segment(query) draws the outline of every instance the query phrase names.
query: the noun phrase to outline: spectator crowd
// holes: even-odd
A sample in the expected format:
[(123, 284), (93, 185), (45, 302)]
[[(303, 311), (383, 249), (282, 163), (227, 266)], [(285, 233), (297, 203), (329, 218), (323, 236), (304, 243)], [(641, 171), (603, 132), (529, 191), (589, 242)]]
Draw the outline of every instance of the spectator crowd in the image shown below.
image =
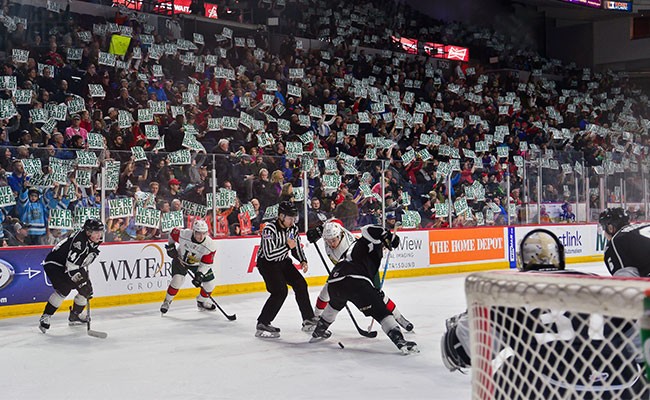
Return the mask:
[[(642, 201), (643, 187), (638, 171), (648, 172), (648, 97), (622, 73), (594, 71), (549, 60), (487, 28), (432, 20), (399, 3), (364, 0), (351, 4), (342, 2), (304, 1), (283, 4), (260, 2), (259, 6), (282, 16), (283, 29), (321, 41), (311, 49), (289, 34), (276, 45), (254, 30), (221, 28), (216, 35), (191, 31), (177, 21), (153, 24), (143, 15), (119, 9), (111, 19), (72, 13), (69, 5), (49, 1), (46, 8), (5, 1), (0, 18), (1, 43), (5, 54), (0, 75), (0, 199), (3, 245), (53, 244), (90, 215), (107, 218), (107, 241), (161, 238), (173, 227), (191, 224), (195, 217), (205, 218), (219, 236), (256, 234), (265, 221), (274, 217), (281, 200), (294, 200), (310, 227), (337, 216), (349, 230), (382, 220), (415, 228), (454, 227), (528, 222), (523, 213), (529, 203), (561, 203), (561, 220), (576, 221), (572, 203), (586, 200), (597, 209), (600, 177), (607, 177), (607, 202), (623, 197), (619, 177), (625, 177), (627, 200)], [(392, 38), (406, 37), (463, 45), (470, 49), (470, 63), (434, 59), (425, 54), (405, 54)], [(485, 63), (486, 57), (498, 57), (498, 63)], [(116, 47), (128, 43), (122, 56)]]

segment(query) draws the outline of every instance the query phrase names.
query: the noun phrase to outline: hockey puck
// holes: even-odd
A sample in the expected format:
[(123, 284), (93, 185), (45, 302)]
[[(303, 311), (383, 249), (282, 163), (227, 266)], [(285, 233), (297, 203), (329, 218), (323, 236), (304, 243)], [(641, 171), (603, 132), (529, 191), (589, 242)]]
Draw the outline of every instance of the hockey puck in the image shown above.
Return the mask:
[(340, 347), (340, 348), (344, 349), (345, 348), (342, 342), (338, 342), (338, 344)]

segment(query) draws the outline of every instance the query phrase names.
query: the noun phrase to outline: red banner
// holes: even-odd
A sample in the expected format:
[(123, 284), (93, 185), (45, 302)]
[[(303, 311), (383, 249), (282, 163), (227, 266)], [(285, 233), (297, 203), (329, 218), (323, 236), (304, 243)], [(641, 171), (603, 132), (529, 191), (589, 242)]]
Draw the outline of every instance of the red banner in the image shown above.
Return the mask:
[(392, 38), (393, 42), (400, 43), (400, 45), (403, 50), (409, 54), (417, 54), (418, 52), (417, 48), (418, 44), (418, 40), (416, 39), (402, 38), (398, 38), (394, 36), (390, 37)]
[[(190, 14), (190, 6), (193, 0), (174, 0), (173, 5), (174, 13)], [(218, 19), (217, 9), (219, 5), (208, 3), (204, 3), (204, 16), (213, 19)], [(153, 12), (168, 13), (172, 6), (171, 2), (161, 1), (154, 5)], [(125, 0), (113, 0), (113, 4), (121, 5), (131, 9), (140, 10), (142, 6), (142, 2), (128, 2)]]
[(423, 47), (426, 54), (432, 57), (444, 59), (461, 61), (465, 62), (469, 61), (469, 49), (460, 46), (440, 44), (438, 43), (426, 42)]

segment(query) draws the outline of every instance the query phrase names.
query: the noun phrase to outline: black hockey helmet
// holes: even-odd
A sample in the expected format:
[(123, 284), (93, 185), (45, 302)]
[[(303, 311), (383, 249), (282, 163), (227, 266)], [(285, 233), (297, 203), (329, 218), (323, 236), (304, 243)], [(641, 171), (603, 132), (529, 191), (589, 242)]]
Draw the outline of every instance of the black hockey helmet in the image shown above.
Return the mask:
[(87, 231), (101, 231), (103, 232), (105, 228), (103, 223), (98, 219), (94, 218), (90, 218), (85, 221), (85, 222), (82, 228)]
[(278, 210), (278, 215), (283, 214), (290, 217), (294, 217), (298, 215), (298, 211), (296, 207), (293, 202), (287, 201), (283, 201), (279, 203)]
[[(629, 224), (629, 216), (626, 210), (620, 207), (614, 208), (609, 208), (603, 211), (599, 216), (598, 222), (605, 232), (612, 234), (616, 233), (623, 227)], [(614, 228), (614, 232), (608, 232), (607, 227), (611, 224)]]

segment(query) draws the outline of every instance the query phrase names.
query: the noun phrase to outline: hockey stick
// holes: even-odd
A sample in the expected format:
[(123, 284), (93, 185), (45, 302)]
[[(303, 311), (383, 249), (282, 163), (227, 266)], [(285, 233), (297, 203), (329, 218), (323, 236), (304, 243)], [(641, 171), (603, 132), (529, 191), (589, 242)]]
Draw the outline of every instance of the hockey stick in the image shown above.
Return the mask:
[(97, 338), (103, 339), (107, 338), (108, 334), (105, 332), (93, 330), (91, 328), (91, 315), (90, 300), (88, 300), (87, 303), (87, 334), (90, 336)]
[[(236, 320), (236, 314), (228, 315), (214, 299), (210, 294), (207, 295), (212, 302), (220, 311), (227, 319), (231, 321)], [(187, 272), (193, 280), (195, 279), (195, 275), (188, 267)]]
[[(393, 249), (391, 248), (388, 252), (386, 256), (386, 260), (382, 274), (378, 290), (379, 288), (380, 292), (382, 290), (385, 279), (387, 272), (388, 267), (391, 253)], [(396, 222), (393, 233), (393, 235), (396, 235), (398, 227), (402, 224), (400, 222)], [(372, 329), (374, 323), (374, 319), (372, 319), (370, 324), (368, 330)]]
[[(358, 324), (350, 309), (346, 303), (345, 307), (351, 319), (359, 334), (365, 337), (374, 338), (378, 335), (376, 331), (366, 331), (361, 328)], [(325, 259), (322, 254), (317, 242), (314, 242), (314, 246), (315, 246), (319, 255), (323, 265), (329, 275), (331, 272), (327, 264)]]

